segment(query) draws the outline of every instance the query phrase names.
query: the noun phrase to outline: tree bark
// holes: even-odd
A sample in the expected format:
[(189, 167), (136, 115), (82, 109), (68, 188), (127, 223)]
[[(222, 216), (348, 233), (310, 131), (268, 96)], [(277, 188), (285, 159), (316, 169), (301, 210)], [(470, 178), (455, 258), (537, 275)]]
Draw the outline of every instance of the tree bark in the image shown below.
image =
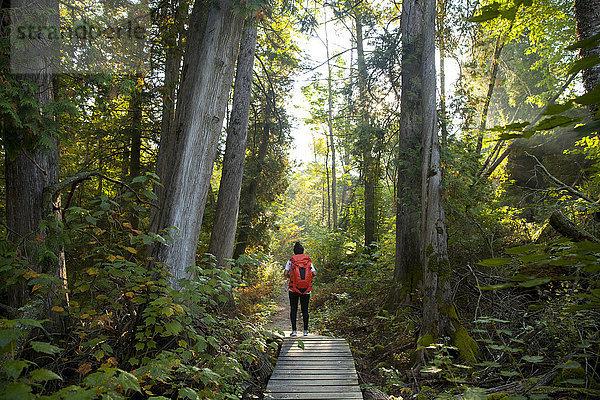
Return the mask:
[(173, 242), (168, 245), (157, 245), (152, 253), (156, 261), (168, 265), (173, 286), (177, 287), (180, 279), (191, 278), (185, 269), (195, 264), (196, 250), (219, 138), (230, 88), (243, 25), (243, 17), (237, 13), (232, 0), (221, 0), (216, 3), (210, 3), (208, 14), (203, 18), (205, 4), (197, 1), (193, 8), (181, 84), (173, 128), (165, 148), (161, 149), (164, 162), (169, 161), (160, 177), (165, 190), (160, 199), (160, 209), (156, 225), (158, 231), (168, 230)]
[[(442, 181), (441, 158), (436, 117), (435, 27), (436, 0), (423, 0), (423, 51), (422, 55), (423, 117), (422, 150), (423, 154), (421, 176), (422, 191), (421, 198), (422, 209), (421, 226), (421, 252), (423, 275), (422, 295), (423, 299), (422, 309), (423, 313), (420, 330), (419, 345), (426, 347), (446, 336), (451, 338), (461, 357), (468, 362), (475, 362), (478, 352), (478, 346), (461, 324), (455, 307), (452, 301), (450, 282), (451, 268), (448, 257), (446, 219), (442, 199)], [(425, 362), (426, 352), (420, 351), (421, 362)]]
[[(255, 175), (251, 177), (249, 184), (242, 189), (241, 197), (244, 203), (240, 205), (244, 210), (236, 247), (235, 246), (233, 257), (237, 259), (241, 255), (245, 253), (249, 240), (256, 202), (259, 180), (262, 172), (264, 161), (266, 157), (270, 141), (271, 128), (270, 123), (270, 108), (268, 99), (265, 111), (265, 117), (260, 146), (258, 152), (256, 159), (256, 170)], [(273, 98), (271, 102), (274, 106), (275, 102)], [(274, 92), (270, 94), (274, 97)]]
[[(6, 219), (8, 230), (7, 239), (18, 245), (37, 247), (45, 238), (46, 232), (40, 231), (40, 222), (47, 217), (43, 212), (49, 209), (43, 206), (43, 189), (57, 182), (59, 178), (58, 151), (58, 141), (56, 137), (50, 137), (50, 145), (46, 147), (38, 143), (29, 148), (24, 144), (28, 133), (22, 130), (11, 132), (22, 145), (15, 155), (5, 150), (6, 208)], [(28, 60), (29, 64), (24, 67), (26, 71), (17, 77), (25, 84), (31, 84), (35, 89), (33, 96), (39, 105), (39, 109), (31, 111), (40, 114), (42, 119), (49, 117), (43, 115), (43, 108), (53, 102), (52, 61), (41, 55)], [(13, 1), (13, 6), (18, 7), (23, 14), (26, 6), (33, 14), (47, 15), (48, 23), (53, 24), (58, 16), (58, 2), (47, 1), (43, 4), (34, 3), (25, 5)], [(11, 295), (10, 306), (16, 310), (25, 304), (29, 297), (28, 287), (24, 284), (18, 286)], [(32, 259), (31, 263), (37, 271), (56, 275), (62, 279), (64, 270), (61, 266), (45, 266)], [(40, 125), (41, 135), (48, 135)], [(55, 203), (60, 204), (58, 197)]]
[[(575, 10), (576, 28), (578, 40), (582, 40), (590, 38), (596, 35), (600, 34), (600, 0), (575, 0)], [(586, 92), (589, 92), (596, 88), (600, 81), (600, 64), (597, 64), (592, 67), (583, 70), (583, 81)], [(594, 47), (587, 49), (581, 47), (580, 54), (582, 58), (594, 54), (600, 56), (600, 45), (597, 41)], [(589, 107), (594, 116), (598, 111), (598, 104), (594, 104)]]
[(329, 47), (329, 42), (327, 34), (327, 28), (325, 24), (325, 38), (328, 73), (328, 108), (327, 121), (330, 145), (331, 147), (331, 158), (332, 162), (331, 169), (331, 209), (333, 226), (333, 230), (336, 231), (338, 224), (337, 197), (336, 157), (336, 153), (334, 137), (333, 120), (333, 104), (332, 81), (332, 74)]
[[(166, 52), (165, 57), (165, 65), (163, 89), (163, 98), (161, 122), (159, 152), (156, 164), (156, 170), (159, 177), (165, 176), (166, 172), (164, 158), (167, 153), (166, 149), (170, 147), (168, 142), (172, 132), (175, 109), (176, 92), (178, 87), (182, 53), (180, 49), (182, 45), (183, 27), (182, 21), (187, 14), (186, 3), (182, 1), (174, 0), (170, 3), (165, 3), (164, 10), (166, 14), (168, 5), (172, 5), (174, 8), (173, 22), (175, 20), (176, 26), (162, 27), (162, 36), (165, 41)], [(154, 189), (158, 197), (162, 197), (163, 188), (158, 184)], [(152, 222), (158, 217), (157, 213), (154, 209), (151, 215)], [(202, 25), (196, 19), (195, 23)]]
[(418, 166), (422, 163), (419, 150), (421, 138), (422, 122), (422, 101), (421, 62), (420, 58), (423, 51), (423, 27), (421, 23), (423, 17), (421, 5), (415, 0), (406, 0), (403, 4), (401, 28), (402, 32), (402, 68), (401, 77), (402, 83), (399, 139), (396, 211), (396, 235), (394, 281), (394, 290), (390, 301), (395, 302), (400, 301), (402, 296), (413, 292), (417, 287), (420, 276), (421, 257), (419, 249), (420, 239), (420, 203), (421, 179)]
[(436, 116), (435, 27), (435, 0), (424, 0), (423, 31), (422, 76), (423, 121), (422, 146), (423, 157), (421, 171), (422, 192), (421, 197), (422, 218), (421, 227), (421, 254), (423, 269), (423, 314), (421, 326), (421, 335), (429, 334), (438, 339), (450, 329), (448, 313), (441, 310), (447, 310), (451, 307), (450, 276), (450, 267), (448, 259), (446, 221), (441, 195), (441, 161)]
[(372, 154), (372, 138), (368, 108), (367, 97), (367, 74), (364, 51), (363, 35), (362, 16), (360, 10), (357, 10), (355, 15), (358, 74), (357, 82), (359, 87), (359, 103), (361, 119), (359, 129), (360, 140), (362, 144), (362, 152), (364, 191), (364, 227), (365, 235), (364, 245), (368, 250), (371, 244), (376, 241), (376, 207), (375, 202), (376, 180), (376, 170)]
[(210, 240), (209, 252), (215, 256), (219, 265), (224, 265), (226, 259), (232, 258), (233, 254), (238, 216), (240, 196), (243, 175), (248, 127), (254, 61), (257, 36), (257, 27), (252, 19), (247, 19), (238, 57), (230, 124), (226, 142), (226, 148), (223, 161), (223, 169), (217, 203), (215, 220)]
[(555, 210), (551, 215), (549, 219), (549, 223), (559, 234), (576, 242), (580, 242), (585, 240), (596, 243), (600, 243), (600, 241), (595, 237), (579, 227), (565, 216), (561, 211)]

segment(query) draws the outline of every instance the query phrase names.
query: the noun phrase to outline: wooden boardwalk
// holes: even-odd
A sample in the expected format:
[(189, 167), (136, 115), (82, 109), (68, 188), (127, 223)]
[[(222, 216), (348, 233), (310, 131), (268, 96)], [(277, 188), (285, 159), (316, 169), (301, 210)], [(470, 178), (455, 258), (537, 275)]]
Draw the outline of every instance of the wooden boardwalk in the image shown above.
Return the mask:
[[(358, 382), (358, 378), (350, 349), (346, 340), (322, 336), (310, 335), (306, 337), (292, 338), (285, 339), (273, 373), (268, 383), (264, 399), (281, 400), (291, 399), (296, 400), (324, 400), (363, 399)], [(304, 343), (304, 350), (299, 345), (299, 339)]]

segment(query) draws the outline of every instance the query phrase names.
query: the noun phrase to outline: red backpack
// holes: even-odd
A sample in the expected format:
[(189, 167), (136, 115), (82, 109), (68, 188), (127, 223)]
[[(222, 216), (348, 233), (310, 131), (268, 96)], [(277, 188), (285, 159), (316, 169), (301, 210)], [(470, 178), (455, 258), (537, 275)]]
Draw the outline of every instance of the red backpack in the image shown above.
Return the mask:
[(289, 289), (297, 293), (301, 294), (310, 292), (312, 289), (312, 262), (309, 256), (304, 254), (296, 254), (291, 259), (291, 265), (290, 276)]

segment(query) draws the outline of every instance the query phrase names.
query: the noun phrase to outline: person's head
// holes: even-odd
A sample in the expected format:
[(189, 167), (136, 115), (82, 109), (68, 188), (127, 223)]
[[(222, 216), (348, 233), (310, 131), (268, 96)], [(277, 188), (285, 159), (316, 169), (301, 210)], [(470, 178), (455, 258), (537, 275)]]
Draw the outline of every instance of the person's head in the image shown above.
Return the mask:
[(304, 247), (299, 243), (301, 242), (296, 242), (294, 245), (293, 252), (294, 250), (294, 254), (303, 254), (304, 252)]

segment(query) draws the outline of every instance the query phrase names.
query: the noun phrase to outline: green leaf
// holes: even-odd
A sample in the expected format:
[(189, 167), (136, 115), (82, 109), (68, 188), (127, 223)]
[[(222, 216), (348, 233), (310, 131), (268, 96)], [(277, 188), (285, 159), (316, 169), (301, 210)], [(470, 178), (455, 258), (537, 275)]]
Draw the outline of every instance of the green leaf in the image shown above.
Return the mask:
[(31, 319), (18, 319), (19, 323), (24, 324), (22, 325), (30, 326), (42, 329), (44, 329), (42, 323), (46, 321), (43, 321)]
[(592, 273), (590, 274), (596, 273), (600, 271), (600, 263), (595, 263), (584, 266), (584, 270), (588, 273)]
[(134, 178), (133, 178), (131, 183), (133, 184), (142, 182), (140, 183), (146, 182), (147, 178), (146, 176), (138, 176)]
[(214, 349), (218, 349), (218, 344), (216, 340), (213, 336), (209, 336), (207, 339), (207, 341)]
[(62, 349), (58, 347), (46, 342), (42, 342), (32, 341), (31, 344), (32, 348), (36, 351), (42, 353), (51, 354), (55, 354), (59, 353)]
[(86, 221), (90, 224), (95, 226), (97, 223), (97, 219), (91, 216), (92, 215), (87, 215), (85, 218)]
[(566, 383), (576, 385), (581, 385), (585, 384), (585, 380), (583, 379), (568, 379), (563, 381), (562, 382), (562, 383)]
[(506, 253), (512, 255), (520, 255), (525, 254), (533, 250), (539, 249), (542, 246), (535, 244), (530, 244), (528, 245), (513, 247), (505, 250)]
[(567, 369), (575, 369), (582, 368), (581, 364), (576, 361), (568, 361), (564, 363), (557, 365), (556, 368)]
[(31, 376), (34, 380), (39, 382), (43, 382), (51, 380), (62, 380), (62, 378), (54, 372), (47, 369), (37, 369), (32, 371), (31, 372)]
[(3, 368), (6, 374), (9, 378), (16, 379), (20, 376), (23, 370), (29, 363), (25, 361), (19, 360), (12, 360), (4, 363)]
[(479, 363), (475, 364), (476, 366), (491, 367), (500, 367), (501, 365), (500, 363), (492, 361), (486, 361)]
[(524, 255), (517, 258), (524, 263), (541, 261), (543, 260), (547, 260), (549, 259), (549, 255), (545, 253), (536, 253), (532, 254)]
[(153, 192), (149, 190), (143, 190), (142, 193), (145, 196), (150, 199), (154, 200), (158, 200), (158, 199), (157, 195)]
[(481, 290), (499, 290), (508, 288), (516, 286), (515, 285), (515, 284), (511, 282), (507, 282), (505, 283), (487, 286), (479, 286), (477, 287)]
[(1, 329), (0, 332), (0, 349), (4, 348), (5, 347), (9, 344), (14, 341), (20, 336), (21, 332), (19, 329)]
[(580, 48), (590, 49), (597, 46), (600, 42), (600, 33), (589, 38), (583, 39), (574, 43), (566, 48), (568, 50), (576, 50)]
[(185, 398), (193, 400), (197, 400), (200, 398), (195, 390), (188, 387), (183, 388), (179, 389), (179, 397), (181, 398)]
[(576, 103), (584, 105), (590, 105), (600, 103), (600, 85), (597, 85), (593, 90), (581, 96), (576, 97), (574, 100)]
[(562, 115), (555, 115), (550, 117), (546, 118), (538, 123), (533, 129), (532, 127), (532, 132), (535, 131), (549, 130), (554, 128), (559, 127), (567, 126), (577, 121), (578, 119)]
[(524, 361), (534, 363), (539, 363), (543, 361), (544, 357), (542, 356), (524, 356), (520, 358)]
[(479, 23), (494, 19), (501, 15), (500, 9), (500, 3), (494, 2), (481, 8), (481, 13), (468, 19), (466, 21)]
[(477, 264), (486, 267), (495, 267), (505, 265), (511, 262), (513, 260), (510, 258), (495, 258), (491, 259), (487, 259), (480, 262)]
[(178, 321), (174, 320), (175, 321), (170, 321), (166, 323), (165, 324), (165, 331), (164, 335), (167, 336), (174, 336), (176, 335), (183, 330), (183, 326)]
[(11, 383), (6, 386), (2, 395), (2, 400), (27, 400), (36, 398), (31, 394), (32, 386), (21, 382), (14, 382), (16, 383)]
[(597, 54), (592, 54), (574, 62), (570, 68), (568, 73), (573, 74), (578, 72), (584, 69), (588, 69), (600, 63), (600, 56)]
[(500, 370), (500, 375), (507, 377), (513, 377), (521, 375), (519, 373), (519, 372), (512, 370), (502, 370), (501, 372)]
[(551, 278), (535, 278), (537, 279), (527, 280), (529, 281), (520, 282), (519, 285), (523, 287), (533, 287), (545, 284), (551, 281)]
[(553, 104), (547, 105), (542, 114), (543, 115), (553, 115), (560, 114), (564, 112), (573, 108), (573, 102), (570, 101), (564, 104)]
[(487, 397), (485, 389), (476, 387), (468, 387), (465, 391), (463, 395), (464, 400), (487, 400)]
[(129, 390), (133, 390), (137, 392), (141, 392), (141, 390), (137, 377), (130, 373), (123, 370), (119, 370), (120, 374), (116, 379), (116, 383), (118, 383), (123, 389), (125, 393)]

